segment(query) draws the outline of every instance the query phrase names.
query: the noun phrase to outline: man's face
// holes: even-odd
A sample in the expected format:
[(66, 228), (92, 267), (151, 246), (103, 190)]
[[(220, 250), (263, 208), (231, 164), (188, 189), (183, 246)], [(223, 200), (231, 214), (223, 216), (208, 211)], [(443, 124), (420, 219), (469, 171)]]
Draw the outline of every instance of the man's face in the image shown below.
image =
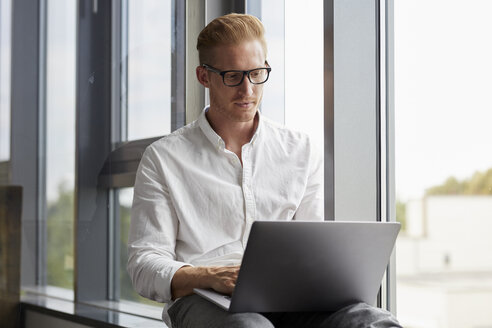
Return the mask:
[[(233, 87), (225, 86), (222, 80), (222, 76), (214, 72), (209, 71), (202, 67), (197, 68), (198, 79), (204, 86), (209, 88), (210, 98), (210, 110), (220, 115), (223, 120), (234, 122), (247, 122), (253, 120), (255, 116), (262, 98), (263, 90), (263, 84), (252, 84), (246, 75), (240, 85)], [(243, 42), (238, 45), (225, 45), (217, 47), (214, 51), (213, 62), (207, 64), (221, 71), (232, 70), (250, 70), (256, 68), (265, 67), (265, 55), (261, 43), (257, 40)]]

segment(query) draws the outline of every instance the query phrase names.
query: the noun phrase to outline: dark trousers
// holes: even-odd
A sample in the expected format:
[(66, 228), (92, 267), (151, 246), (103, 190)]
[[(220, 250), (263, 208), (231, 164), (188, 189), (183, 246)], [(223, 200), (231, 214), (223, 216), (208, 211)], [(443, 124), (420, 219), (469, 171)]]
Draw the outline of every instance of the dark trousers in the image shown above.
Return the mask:
[(401, 328), (401, 326), (393, 315), (387, 311), (361, 303), (353, 304), (333, 313), (325, 312), (270, 313), (230, 313), (197, 295), (191, 295), (180, 299), (169, 308), (168, 313), (170, 317), (174, 328), (210, 327), (217, 328), (270, 328), (275, 327), (294, 328), (299, 328), (303, 327), (310, 328), (383, 328), (396, 327)]

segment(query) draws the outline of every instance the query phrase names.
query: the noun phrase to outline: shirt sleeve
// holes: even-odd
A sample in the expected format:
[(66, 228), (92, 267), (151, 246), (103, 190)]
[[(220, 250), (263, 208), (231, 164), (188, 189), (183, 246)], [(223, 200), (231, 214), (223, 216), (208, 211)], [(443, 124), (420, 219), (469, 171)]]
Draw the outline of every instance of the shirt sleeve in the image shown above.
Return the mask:
[(175, 247), (179, 222), (173, 206), (169, 190), (166, 184), (163, 170), (156, 150), (151, 145), (145, 152), (137, 170), (131, 216), (130, 230), (128, 240), (128, 257), (127, 270), (130, 276), (135, 290), (144, 297), (160, 302), (171, 302), (171, 281), (176, 271), (183, 266), (188, 264), (176, 260)]
[(304, 194), (300, 204), (298, 207), (294, 216), (294, 220), (305, 220), (324, 221), (324, 169), (323, 162), (319, 149), (310, 141), (307, 148), (308, 152), (307, 156), (309, 160), (307, 181)]

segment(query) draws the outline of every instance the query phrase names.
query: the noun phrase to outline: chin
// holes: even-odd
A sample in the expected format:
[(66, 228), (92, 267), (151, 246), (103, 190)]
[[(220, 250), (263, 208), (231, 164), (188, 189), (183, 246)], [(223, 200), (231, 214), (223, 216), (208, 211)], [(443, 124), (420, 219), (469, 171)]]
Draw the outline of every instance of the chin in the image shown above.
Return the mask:
[(256, 115), (258, 107), (256, 106), (253, 107), (248, 109), (243, 109), (237, 110), (236, 108), (236, 111), (232, 112), (234, 117), (236, 121), (247, 122), (253, 120)]
[(257, 111), (259, 107), (255, 104), (252, 106), (246, 108), (242, 108), (233, 103), (225, 106), (217, 106), (213, 107), (215, 112), (220, 115), (224, 119), (228, 120), (232, 122), (248, 122), (254, 119)]

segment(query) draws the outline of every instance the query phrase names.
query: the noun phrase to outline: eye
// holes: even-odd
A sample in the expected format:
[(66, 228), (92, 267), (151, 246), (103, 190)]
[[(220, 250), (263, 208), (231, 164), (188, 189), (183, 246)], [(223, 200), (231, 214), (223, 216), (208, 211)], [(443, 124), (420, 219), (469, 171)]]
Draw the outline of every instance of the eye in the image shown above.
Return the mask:
[(253, 78), (257, 78), (261, 76), (262, 76), (263, 72), (262, 71), (264, 70), (255, 70), (250, 72), (250, 77)]
[(229, 80), (237, 80), (242, 78), (242, 73), (238, 72), (227, 72), (224, 77)]

